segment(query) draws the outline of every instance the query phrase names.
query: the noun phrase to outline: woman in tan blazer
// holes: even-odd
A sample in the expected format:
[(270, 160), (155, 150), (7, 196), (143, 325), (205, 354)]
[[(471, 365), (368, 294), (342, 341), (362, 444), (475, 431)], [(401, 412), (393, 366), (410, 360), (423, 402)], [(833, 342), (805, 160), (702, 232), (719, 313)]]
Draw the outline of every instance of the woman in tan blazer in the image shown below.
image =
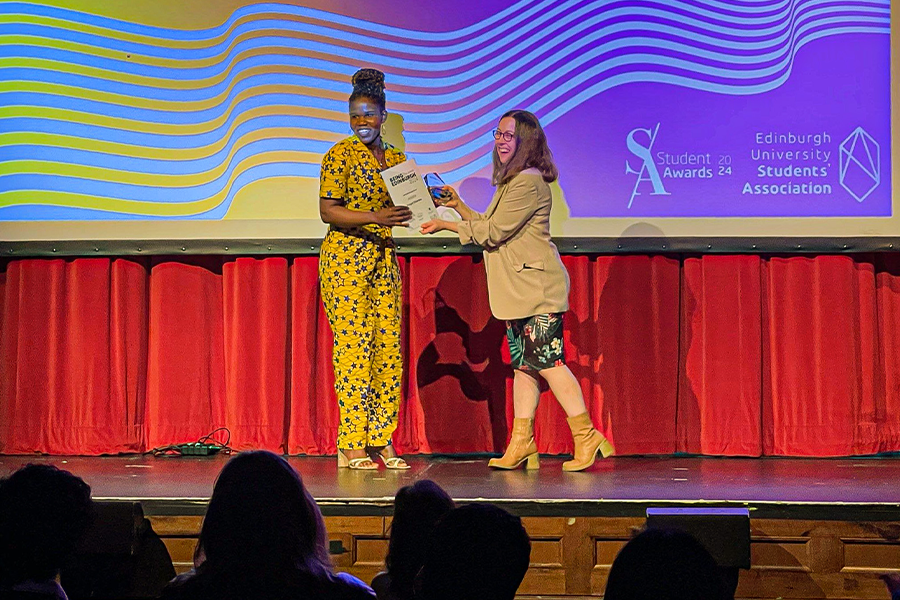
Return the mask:
[(551, 193), (548, 183), (556, 180), (558, 175), (544, 132), (535, 116), (528, 111), (514, 110), (504, 114), (494, 132), (493, 182), (498, 188), (485, 213), (477, 213), (465, 204), (450, 186), (445, 186), (438, 204), (452, 208), (461, 216), (462, 222), (432, 220), (422, 226), (422, 233), (430, 234), (443, 230), (455, 231), (463, 244), (474, 243), (483, 247), (491, 310), (495, 317), (506, 321), (508, 342), (515, 372), (513, 389), (515, 418), (510, 443), (503, 457), (489, 461), (491, 467), (513, 469), (524, 463), (528, 469), (540, 465), (533, 433), (534, 418), (540, 394), (538, 377), (544, 378), (567, 414), (575, 445), (574, 459), (563, 464), (565, 471), (581, 471), (592, 465), (598, 452), (607, 457), (614, 453), (613, 445), (592, 425), (578, 382), (564, 361), (563, 334), (563, 315), (568, 309), (569, 277), (550, 236)]

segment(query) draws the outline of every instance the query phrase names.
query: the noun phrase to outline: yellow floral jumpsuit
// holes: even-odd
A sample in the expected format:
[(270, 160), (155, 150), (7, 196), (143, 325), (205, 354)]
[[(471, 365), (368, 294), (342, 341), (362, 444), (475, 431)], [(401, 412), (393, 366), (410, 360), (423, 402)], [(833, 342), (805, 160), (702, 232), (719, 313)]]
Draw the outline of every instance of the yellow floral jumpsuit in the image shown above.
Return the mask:
[[(400, 344), (401, 288), (400, 273), (390, 228), (378, 225), (367, 225), (356, 228), (341, 228), (331, 225), (321, 248), (319, 266), (320, 288), (327, 316), (334, 336), (333, 353), (335, 384), (340, 416), (337, 445), (343, 451), (390, 444), (396, 425), (401, 395), (402, 361)], [(375, 211), (393, 205), (380, 173), (381, 168), (371, 152), (355, 135), (336, 144), (324, 157), (320, 177), (320, 197), (340, 200), (345, 208), (360, 211)], [(385, 143), (385, 162), (390, 167), (407, 160), (402, 152)]]

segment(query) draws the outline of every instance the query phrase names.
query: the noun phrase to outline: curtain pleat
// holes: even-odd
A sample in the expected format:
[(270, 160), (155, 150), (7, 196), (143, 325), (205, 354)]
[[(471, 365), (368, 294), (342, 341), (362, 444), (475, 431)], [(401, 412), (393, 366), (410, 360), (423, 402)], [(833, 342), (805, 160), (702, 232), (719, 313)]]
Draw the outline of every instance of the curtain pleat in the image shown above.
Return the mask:
[(704, 256), (685, 258), (682, 268), (681, 309), (677, 426), (679, 451), (702, 454), (759, 456), (762, 451), (761, 415), (762, 399), (762, 346), (761, 261), (758, 256)]
[(597, 371), (591, 374), (594, 398), (602, 397), (602, 403), (594, 406), (594, 420), (602, 426), (620, 454), (650, 454), (676, 452), (676, 423), (678, 359), (680, 266), (677, 259), (667, 256), (598, 256), (588, 274), (591, 291), (587, 294), (590, 304), (587, 318), (572, 323), (574, 345), (579, 348), (586, 346)]
[(289, 371), (288, 354), (288, 294), (289, 286), (288, 261), (283, 258), (241, 258), (223, 265), (223, 318), (225, 390), (224, 414), (231, 437), (231, 447), (240, 450), (258, 447), (279, 448), (284, 442)]
[(860, 452), (867, 453), (896, 451), (900, 446), (900, 400), (900, 254), (877, 254), (872, 260), (875, 277), (875, 337), (877, 362), (873, 384), (875, 390), (872, 398), (862, 406), (860, 429), (866, 430), (860, 441)]
[(861, 441), (858, 417), (866, 395), (873, 395), (874, 366), (873, 287), (868, 263), (861, 264), (849, 256), (820, 256), (816, 257), (775, 257), (768, 261), (765, 277), (767, 336), (763, 348), (768, 356), (769, 367), (764, 374), (770, 381), (763, 396), (764, 423), (764, 453), (772, 455), (795, 455), (806, 454), (833, 456), (854, 454)]
[(179, 443), (195, 441), (219, 427), (232, 425), (226, 422), (225, 406), (226, 400), (222, 268), (222, 259), (211, 257), (188, 262), (160, 261), (153, 265), (150, 275), (148, 370), (146, 427), (148, 448), (154, 448)]
[(146, 334), (146, 271), (141, 265), (122, 260), (83, 259), (76, 261), (52, 260), (24, 260), (10, 262), (6, 269), (0, 348), (3, 366), (0, 378), (0, 452), (9, 453), (99, 454), (140, 451), (142, 447)]
[(465, 256), (425, 257), (410, 258), (405, 281), (408, 290), (407, 347), (406, 359), (408, 384), (406, 398), (402, 412), (398, 446), (406, 451), (463, 453), (492, 451), (505, 444), (507, 432), (507, 382), (511, 381), (512, 371), (502, 356), (505, 325), (490, 316), (484, 270), (481, 260)]
[(331, 360), (333, 340), (319, 292), (318, 279), (318, 261), (316, 257), (301, 257), (293, 260), (290, 274), (291, 296), (290, 312), (291, 342), (291, 358), (289, 362), (290, 393), (288, 406), (289, 420), (287, 451), (292, 454), (335, 454), (338, 423), (338, 407), (334, 387), (334, 374)]
[[(565, 315), (566, 360), (582, 388), (588, 412), (621, 454), (669, 454), (827, 456), (870, 454), (900, 450), (900, 271), (900, 254), (831, 256), (627, 255), (562, 257), (571, 277), (570, 311)], [(35, 259), (11, 260), (0, 264), (0, 452), (92, 455), (141, 451), (199, 439), (220, 427), (228, 427), (234, 449), (262, 448), (294, 454), (334, 454), (338, 420), (331, 361), (332, 338), (319, 294), (317, 257), (195, 257)], [(503, 323), (491, 317), (481, 256), (402, 256), (404, 395), (394, 442), (403, 453), (471, 453), (503, 451), (512, 425), (512, 377)], [(573, 444), (562, 409), (545, 388), (536, 417), (536, 439), (542, 453), (570, 453)]]

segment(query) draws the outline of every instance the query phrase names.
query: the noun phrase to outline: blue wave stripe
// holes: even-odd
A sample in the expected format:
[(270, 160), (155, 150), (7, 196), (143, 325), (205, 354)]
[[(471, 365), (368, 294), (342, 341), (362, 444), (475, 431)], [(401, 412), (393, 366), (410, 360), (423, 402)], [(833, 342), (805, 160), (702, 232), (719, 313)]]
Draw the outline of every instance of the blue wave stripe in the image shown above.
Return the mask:
[[(712, 88), (738, 90), (745, 88), (750, 91), (740, 93), (756, 93), (772, 89), (781, 83), (754, 82), (749, 80), (759, 79), (765, 76), (776, 77), (790, 66), (798, 48), (816, 39), (851, 33), (873, 33), (870, 29), (863, 27), (840, 27), (821, 31), (803, 32), (798, 36), (790, 53), (777, 64), (751, 72), (746, 71), (724, 72), (720, 69), (699, 66), (692, 62), (649, 54), (632, 54), (612, 58), (590, 65), (592, 69), (605, 71), (628, 66), (637, 66), (641, 68), (661, 66), (687, 71), (695, 89), (708, 90)], [(415, 113), (415, 122), (425, 124), (439, 124), (460, 119), (467, 120), (476, 112), (491, 103), (490, 98), (504, 97), (514, 93), (506, 103), (513, 104), (526, 100), (534, 90), (528, 87), (524, 94), (516, 91), (529, 81), (540, 80), (546, 73), (546, 67), (563, 60), (566, 67), (553, 73), (554, 81), (542, 81), (544, 86), (560, 89), (558, 81), (567, 76), (566, 87), (582, 80), (579, 71), (600, 53), (594, 49), (572, 58), (566, 48), (553, 56), (545, 58), (542, 62), (526, 70), (519, 66), (508, 69), (518, 75), (505, 84), (491, 86), (491, 97), (481, 97), (460, 108), (433, 113)], [(724, 81), (713, 82), (693, 76), (700, 74), (711, 78), (717, 75), (732, 75)], [(629, 83), (638, 83), (642, 81), (639, 74), (630, 79)], [(413, 114), (412, 109), (404, 112)], [(499, 72), (497, 78), (503, 80)], [(458, 134), (461, 129), (455, 128)]]
[[(544, 108), (551, 105), (576, 87), (600, 75), (601, 71), (597, 66), (583, 72), (576, 77), (556, 87), (549, 87), (549, 93), (536, 96), (530, 107), (540, 118), (542, 123), (547, 126), (584, 102), (604, 92), (619, 86), (634, 83), (659, 83), (729, 95), (752, 95), (766, 92), (781, 86), (790, 76), (789, 69), (774, 80), (750, 86), (733, 86), (709, 83), (699, 87), (696, 80), (681, 75), (647, 71), (622, 74), (603, 79), (568, 98), (550, 111), (544, 112)], [(490, 165), (490, 154), (485, 155), (464, 166), (445, 173), (447, 181), (455, 181), (461, 180)], [(496, 122), (496, 115), (485, 115), (474, 123), (477, 129), (487, 129)], [(818, 38), (812, 37), (799, 43), (794, 50), (795, 54), (802, 46)], [(518, 104), (515, 99), (506, 104), (513, 105)], [(427, 160), (419, 161), (417, 156), (417, 162), (428, 164)], [(532, 97), (526, 93), (525, 97)]]
[[(0, 207), (0, 221), (55, 220), (108, 220), (112, 218), (122, 220), (222, 219), (229, 208), (235, 195), (245, 186), (255, 181), (293, 174), (287, 172), (296, 165), (289, 163), (270, 163), (249, 168), (237, 177), (223, 201), (214, 208), (194, 215), (174, 217), (164, 217), (140, 215), (119, 212), (35, 204)], [(38, 196), (45, 188), (34, 190)], [(98, 194), (91, 193), (92, 196), (100, 197)]]
[[(31, 160), (45, 160), (48, 155), (53, 157), (52, 163), (116, 169), (116, 171), (160, 175), (188, 175), (201, 174), (218, 168), (238, 144), (235, 137), (224, 148), (209, 156), (203, 158), (184, 160), (164, 160), (115, 155), (64, 147), (50, 147), (43, 145), (18, 145), (0, 146), (0, 162)], [(331, 148), (333, 142), (296, 138), (273, 137), (240, 144), (240, 148), (235, 154), (238, 160), (260, 153), (275, 151), (294, 151), (324, 154)]]
[[(426, 32), (398, 28), (310, 8), (276, 3), (261, 3), (238, 8), (222, 25), (206, 29), (184, 30), (154, 26), (124, 21), (104, 16), (51, 6), (25, 2), (0, 2), (0, 14), (30, 14), (69, 21), (75, 24), (90, 25), (128, 34), (149, 36), (171, 41), (189, 41), (208, 40), (222, 36), (240, 19), (266, 13), (278, 13), (330, 22), (340, 26), (366, 29), (377, 35), (391, 36), (431, 42), (470, 36), (479, 31), (491, 31), (494, 24), (523, 13), (523, 7), (530, 4), (532, 0), (523, 0), (487, 19), (468, 27), (451, 32)], [(533, 8), (527, 14), (535, 14)]]
[[(552, 86), (558, 91), (582, 80), (581, 69), (589, 67), (594, 70), (603, 71), (633, 65), (646, 66), (665, 66), (712, 78), (720, 76), (727, 81), (712, 82), (697, 78), (693, 87), (709, 91), (713, 85), (726, 89), (739, 89), (743, 86), (749, 90), (764, 91), (775, 88), (764, 82), (759, 83), (749, 81), (766, 77), (776, 77), (790, 66), (798, 48), (813, 40), (848, 33), (869, 33), (868, 28), (845, 27), (807, 33), (801, 32), (789, 54), (782, 60), (771, 66), (753, 71), (730, 72), (726, 70), (699, 66), (691, 62), (648, 54), (632, 54), (616, 57), (590, 64), (600, 53), (596, 48), (573, 57), (564, 49), (527, 70), (511, 69), (519, 75), (507, 83), (492, 88), (492, 97), (502, 97), (515, 93), (522, 83), (539, 79), (546, 74), (547, 66), (565, 59), (565, 68), (552, 73), (557, 82), (565, 77), (565, 82), (559, 83), (543, 82), (547, 87)], [(490, 100), (480, 97), (476, 102), (461, 108), (435, 113), (416, 113), (415, 122), (434, 124), (465, 118), (480, 108)], [(512, 104), (527, 99), (521, 94), (515, 94)], [(630, 82), (635, 83), (642, 81), (639, 77), (633, 77)]]
[[(552, 34), (558, 30), (568, 38), (577, 38), (582, 35), (593, 38), (633, 31), (645, 31), (650, 24), (654, 31), (670, 32), (694, 43), (706, 43), (720, 48), (722, 56), (729, 60), (741, 60), (734, 50), (742, 43), (735, 40), (724, 41), (707, 34), (718, 29), (724, 36), (757, 38), (764, 36), (778, 35), (775, 39), (743, 43), (740, 50), (766, 50), (781, 42), (785, 42), (798, 25), (814, 18), (824, 20), (826, 16), (839, 14), (824, 22), (844, 24), (874, 22), (889, 22), (889, 9), (877, 8), (855, 9), (852, 19), (843, 9), (827, 7), (803, 12), (799, 17), (779, 26), (765, 30), (719, 27), (699, 21), (687, 19), (682, 23), (697, 26), (706, 34), (694, 31), (681, 31), (676, 27), (644, 23), (619, 22), (597, 28), (601, 24), (619, 16), (632, 18), (637, 14), (647, 16), (666, 16), (663, 12), (623, 10), (597, 15), (590, 19), (578, 20), (570, 27), (565, 23), (555, 23), (540, 32), (540, 39), (547, 39), (542, 48), (559, 42)], [(192, 81), (221, 76), (240, 52), (282, 45), (298, 46), (297, 40), (279, 36), (267, 36), (241, 42), (224, 55), (220, 63), (205, 67), (181, 69), (137, 64), (133, 61), (112, 59), (76, 52), (32, 45), (0, 45), (0, 57), (40, 58), (164, 80)], [(427, 61), (399, 58), (384, 54), (384, 47), (371, 51), (360, 51), (338, 44), (305, 40), (299, 43), (300, 49), (381, 65), (395, 69), (420, 70), (429, 73), (477, 66), (476, 73), (494, 69), (497, 64), (517, 55), (529, 47), (533, 41), (524, 36), (511, 46), (505, 39), (459, 58), (439, 61)], [(808, 6), (832, 2), (830, 0), (813, 0)], [(397, 78), (394, 83), (405, 85), (402, 79)], [(884, 20), (872, 21), (880, 15)], [(861, 12), (872, 16), (861, 16)], [(442, 51), (439, 56), (447, 55)]]
[[(87, 179), (62, 175), (39, 175), (28, 173), (20, 173), (0, 176), (0, 193), (11, 190), (29, 190), (51, 192), (65, 192), (90, 195), (96, 197), (170, 204), (180, 204), (208, 199), (224, 189), (239, 159), (235, 158), (221, 175), (201, 184), (190, 186), (152, 187), (148, 186)], [(319, 177), (320, 164), (293, 162), (281, 163), (284, 167), (272, 173), (284, 176), (309, 177)]]
[[(736, 79), (754, 79), (777, 74), (791, 57), (788, 47), (747, 60), (766, 62), (781, 58), (778, 63), (757, 69), (735, 69), (715, 67), (664, 55), (647, 55), (646, 50), (653, 46), (672, 51), (679, 49), (677, 44), (650, 38), (627, 38), (606, 43), (578, 55), (579, 46), (591, 44), (591, 40), (581, 40), (579, 44), (566, 46), (552, 55), (544, 55), (539, 63), (524, 73), (522, 65), (538, 57), (530, 55), (521, 56), (520, 61), (497, 70), (491, 80), (481, 79), (474, 85), (453, 93), (428, 95), (397, 92), (392, 95), (392, 101), (425, 107), (460, 102), (471, 102), (478, 93), (489, 88), (496, 95), (495, 81), (519, 74), (505, 86), (514, 86), (532, 79), (535, 74), (564, 59), (583, 63), (604, 54), (636, 47), (642, 50), (641, 57), (652, 56), (649, 62), (663, 66), (686, 69), (706, 76)], [(75, 100), (71, 106), (80, 111), (97, 114), (109, 114), (138, 121), (162, 123), (201, 123), (221, 116), (225, 110), (222, 105), (199, 111), (166, 111), (111, 104), (90, 100)], [(239, 93), (263, 85), (295, 85), (315, 88), (338, 87), (335, 82), (302, 75), (272, 73), (251, 76), (235, 84), (230, 93), (221, 100), (225, 105)], [(28, 80), (41, 79), (48, 82), (95, 89), (107, 81), (75, 75), (31, 69), (13, 68), (0, 70), (7, 79)], [(211, 95), (202, 90), (168, 90), (111, 82), (108, 91), (125, 95), (136, 95), (172, 101), (208, 99)], [(60, 96), (19, 92), (0, 94), (6, 104), (55, 106)], [(307, 106), (333, 111), (344, 112), (344, 102), (310, 97)], [(792, 42), (802, 39), (807, 31), (830, 23), (828, 19), (800, 26)], [(883, 20), (877, 19), (874, 27), (840, 28), (842, 32), (871, 33), (880, 32)], [(266, 57), (258, 57), (242, 68), (271, 64)], [(708, 60), (714, 60), (715, 53), (695, 50), (695, 55)], [(224, 92), (230, 82), (226, 80), (209, 90), (218, 93)], [(615, 57), (609, 61), (628, 61), (628, 57)], [(293, 66), (299, 66), (302, 61), (298, 58)], [(411, 113), (419, 112), (413, 108), (405, 111)], [(286, 103), (292, 105), (297, 103), (288, 99)], [(152, 97), (152, 92), (165, 98)], [(299, 93), (287, 96), (303, 97)]]
[[(347, 83), (291, 73), (276, 72), (250, 75), (235, 83), (241, 72), (258, 67), (268, 67), (272, 68), (310, 66), (312, 62), (321, 67), (320, 61), (309, 61), (298, 57), (277, 62), (271, 57), (252, 57), (235, 63), (233, 73), (223, 81), (212, 86), (196, 89), (182, 89), (145, 86), (114, 80), (80, 75), (63, 71), (52, 71), (22, 67), (0, 67), (0, 78), (7, 80), (42, 82), (100, 91), (126, 96), (123, 101), (127, 102), (129, 97), (134, 97), (173, 102), (201, 102), (216, 98), (227, 91), (230, 86), (234, 86), (233, 90), (243, 90), (266, 85), (283, 85), (306, 86), (318, 90), (339, 92), (343, 95), (349, 95)], [(159, 111), (168, 114), (184, 111)], [(408, 98), (418, 97), (407, 93)], [(396, 94), (390, 93), (393, 101)], [(10, 93), (28, 93), (24, 92), (5, 92)]]
[[(539, 97), (532, 104), (536, 109), (547, 105), (593, 77), (629, 63), (610, 61), (584, 69), (578, 60), (566, 66), (575, 75), (563, 80), (563, 73), (557, 74), (559, 81), (545, 81), (539, 86), (531, 86), (521, 89), (511, 84), (498, 89), (496, 96), (513, 95), (504, 104), (518, 104), (532, 97)], [(787, 61), (779, 75), (773, 80), (740, 85), (703, 81), (680, 75), (641, 71), (619, 75), (612, 79), (618, 85), (648, 81), (672, 83), (701, 90), (738, 95), (761, 93), (779, 87), (786, 79), (790, 72)], [(496, 116), (489, 111), (472, 118), (474, 108), (470, 106), (448, 113), (418, 116), (416, 121), (442, 123), (456, 117), (470, 117), (466, 123), (440, 132), (405, 132), (407, 143), (424, 145), (457, 140), (490, 127)], [(483, 146), (483, 142), (477, 138), (469, 142), (437, 153), (420, 153), (422, 164), (441, 164), (450, 162), (477, 151)], [(229, 120), (218, 128), (218, 135), (212, 132), (193, 136), (175, 136), (175, 140), (183, 145), (176, 147), (194, 147), (217, 142), (241, 111), (257, 105), (249, 100), (246, 105), (239, 103)], [(79, 131), (76, 123), (56, 125), (54, 131), (82, 137), (92, 137), (91, 131), (96, 128)], [(140, 136), (156, 145), (163, 139), (169, 141), (173, 136), (155, 137), (149, 134), (136, 134), (125, 131), (123, 137)], [(804, 44), (833, 32), (812, 32), (806, 40), (802, 40), (793, 48), (792, 55)], [(316, 121), (336, 133), (347, 132), (344, 123)], [(542, 71), (537, 67), (523, 75), (525, 81), (532, 80)], [(0, 118), (0, 131), (11, 131), (4, 126), (6, 120)], [(643, 68), (648, 67), (648, 61), (637, 61), (636, 66)], [(311, 127), (316, 126), (305, 118), (295, 118)], [(106, 136), (116, 139), (116, 130), (111, 130)], [(286, 95), (283, 102), (288, 103), (292, 95)], [(133, 141), (119, 138), (123, 143), (134, 143)], [(33, 125), (24, 131), (34, 130)], [(606, 86), (595, 93), (610, 88)]]
[[(264, 107), (287, 106), (301, 108), (324, 108), (346, 114), (347, 108), (346, 101), (334, 101), (295, 94), (281, 92), (260, 94), (246, 98), (230, 106), (230, 104), (240, 92), (257, 87), (249, 85), (229, 94), (223, 103), (210, 108), (198, 111), (165, 111), (125, 106), (92, 100), (54, 94), (27, 92), (3, 92), (0, 97), (6, 106), (30, 106), (35, 107), (68, 109), (91, 114), (122, 118), (145, 123), (173, 125), (196, 125), (210, 122), (236, 110), (247, 110)], [(4, 113), (0, 107), (0, 117)]]
[[(238, 108), (223, 124), (207, 132), (191, 135), (164, 135), (91, 125), (76, 122), (30, 117), (0, 118), (0, 133), (27, 132), (32, 133), (58, 134), (113, 143), (118, 143), (149, 148), (172, 149), (187, 149), (208, 146), (219, 142), (228, 135), (228, 130), (243, 114), (242, 106)], [(231, 136), (237, 137), (256, 130), (278, 127), (315, 130), (344, 136), (352, 134), (347, 123), (294, 115), (274, 114), (252, 117), (237, 126)], [(403, 132), (407, 143), (420, 145), (449, 142), (459, 139), (453, 130), (445, 132)], [(309, 140), (316, 144), (320, 140)]]
[[(202, 147), (217, 143), (226, 136), (230, 127), (242, 114), (237, 110), (228, 120), (214, 130), (190, 136), (172, 136), (103, 127), (74, 122), (63, 122), (51, 119), (35, 118), (0, 118), (0, 133), (27, 132), (58, 134), (115, 143), (120, 143), (151, 148), (174, 149), (184, 149)], [(251, 118), (235, 128), (235, 135), (241, 135), (257, 129), (280, 127), (326, 131), (344, 135), (350, 135), (349, 126), (345, 123), (338, 123), (310, 117), (283, 115), (267, 115)]]
[[(751, 95), (763, 93), (781, 86), (790, 77), (790, 69), (786, 70), (775, 79), (751, 85), (738, 86), (707, 82), (699, 82), (695, 79), (676, 74), (663, 73), (647, 70), (621, 74), (605, 78), (565, 100), (549, 112), (544, 113), (544, 109), (567, 95), (575, 88), (601, 75), (604, 69), (598, 65), (578, 72), (577, 76), (560, 83), (545, 82), (546, 86), (539, 95), (529, 91), (518, 94), (503, 105), (516, 105), (530, 98), (529, 106), (540, 118), (542, 123), (546, 126), (591, 98), (616, 87), (633, 83), (660, 83), (721, 94), (734, 95)], [(447, 173), (447, 180), (454, 181), (461, 180), (489, 164), (489, 155)], [(487, 131), (496, 121), (496, 114), (485, 114), (468, 123), (472, 131)], [(819, 38), (816, 35), (800, 42), (794, 49), (794, 54), (806, 44)], [(429, 164), (427, 158), (420, 161), (417, 157), (417, 162)], [(450, 161), (439, 160), (438, 164)]]
[[(423, 42), (427, 45), (466, 37), (476, 45), (495, 34), (495, 26), (500, 23), (508, 26), (532, 21), (546, 14), (554, 19), (571, 11), (572, 7), (582, 3), (577, 0), (572, 0), (549, 6), (544, 2), (521, 1), (473, 25), (447, 32), (426, 32), (390, 26), (309, 8), (275, 3), (262, 3), (239, 8), (221, 26), (200, 30), (181, 30), (131, 23), (91, 14), (48, 6), (17, 2), (0, 3), (0, 14), (35, 14), (109, 29), (126, 33), (151, 36), (165, 40), (188, 41), (208, 40), (224, 35), (237, 20), (255, 15), (273, 12), (332, 23), (338, 27), (360, 28), (373, 34)], [(710, 0), (700, 6), (690, 2), (673, 0), (664, 6), (677, 7), (693, 13), (710, 14), (712, 18), (722, 18), (739, 14), (758, 17), (774, 10), (787, 10), (800, 3), (794, 0), (740, 4)], [(600, 0), (590, 5), (600, 8), (619, 3), (619, 0)], [(889, 0), (878, 2), (846, 2), (847, 6), (878, 4), (889, 6)]]
[[(384, 52), (437, 57), (463, 53), (478, 59), (508, 43), (505, 39), (468, 40), (457, 46), (420, 45), (386, 40), (373, 40), (372, 36), (360, 35), (323, 25), (302, 23), (280, 19), (263, 19), (239, 25), (221, 42), (205, 48), (169, 48), (164, 46), (126, 41), (114, 38), (46, 25), (9, 23), (0, 25), (0, 44), (4, 35), (30, 35), (52, 39), (63, 39), (111, 51), (176, 60), (203, 60), (218, 57), (224, 54), (239, 36), (271, 29), (279, 29), (307, 35), (318, 35), (341, 40), (347, 44), (358, 44), (364, 47), (376, 46)], [(521, 26), (522, 38), (530, 31), (540, 32), (542, 37), (548, 37), (555, 31), (566, 31), (573, 28), (584, 29), (584, 22), (596, 23), (623, 17), (640, 23), (650, 17), (665, 18), (686, 26), (693, 26), (704, 32), (712, 32), (739, 38), (757, 38), (776, 34), (787, 28), (797, 15), (821, 5), (826, 13), (867, 12), (889, 13), (889, 3), (876, 1), (835, 4), (835, 0), (813, 0), (792, 4), (776, 14), (769, 16), (724, 20), (725, 25), (702, 19), (704, 11), (697, 7), (685, 13), (665, 4), (650, 7), (642, 5), (651, 0), (640, 0), (641, 4), (604, 11), (589, 18), (584, 17), (598, 11), (596, 3), (582, 6), (575, 10), (554, 14), (560, 7), (546, 12)], [(267, 44), (297, 45), (297, 40), (283, 36), (263, 36)], [(244, 40), (239, 47), (258, 47), (255, 41)], [(134, 61), (116, 61), (126, 67), (134, 66)], [(473, 55), (472, 49), (478, 49), (478, 53)]]

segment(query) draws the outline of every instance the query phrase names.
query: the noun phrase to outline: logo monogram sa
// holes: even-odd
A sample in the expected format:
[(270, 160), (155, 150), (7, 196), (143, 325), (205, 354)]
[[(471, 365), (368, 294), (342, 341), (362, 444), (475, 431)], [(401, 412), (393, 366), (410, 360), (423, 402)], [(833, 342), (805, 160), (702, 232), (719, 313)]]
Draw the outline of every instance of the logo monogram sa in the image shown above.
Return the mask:
[[(651, 151), (660, 127), (658, 122), (653, 130), (642, 128), (633, 129), (626, 137), (627, 149), (642, 161), (640, 169), (635, 170), (626, 159), (626, 174), (634, 174), (638, 176), (627, 207), (630, 209), (636, 196), (640, 195), (639, 188), (642, 182), (650, 181), (653, 189), (650, 195), (670, 195), (665, 189), (656, 165), (653, 161)], [(644, 134), (649, 138), (649, 142), (645, 147), (635, 139), (638, 133)]]

